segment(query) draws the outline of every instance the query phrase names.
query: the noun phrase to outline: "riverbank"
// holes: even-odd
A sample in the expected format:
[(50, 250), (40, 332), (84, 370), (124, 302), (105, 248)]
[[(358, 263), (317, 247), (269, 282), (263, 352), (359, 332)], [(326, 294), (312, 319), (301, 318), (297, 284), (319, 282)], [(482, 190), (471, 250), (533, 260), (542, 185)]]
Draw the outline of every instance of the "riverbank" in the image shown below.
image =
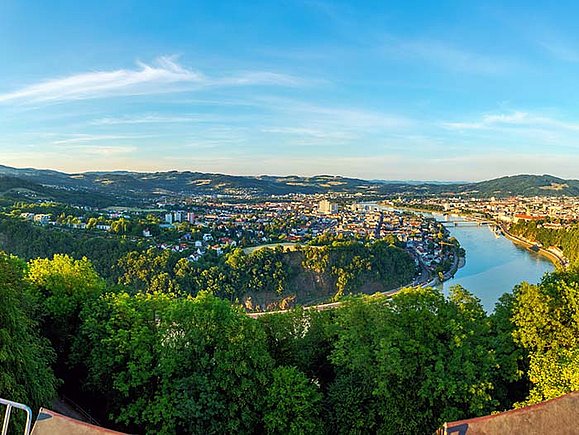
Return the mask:
[[(495, 225), (499, 227), (506, 238), (516, 245), (521, 246), (528, 250), (546, 258), (558, 268), (563, 268), (567, 267), (568, 263), (567, 259), (553, 252), (541, 247), (537, 246), (537, 250), (531, 248), (536, 245), (536, 244), (519, 237), (509, 232), (503, 224), (495, 219), (489, 218), (488, 220), (492, 221)], [(445, 212), (411, 207), (395, 207), (395, 208), (406, 211), (436, 214), (446, 214)], [(452, 215), (459, 216), (462, 218), (469, 221), (477, 221), (471, 215), (454, 211), (447, 214)]]
[(465, 266), (466, 262), (464, 255), (463, 257), (462, 257), (457, 254), (455, 254), (454, 258), (453, 265), (449, 271), (445, 274), (445, 278), (447, 274), (449, 277), (449, 279), (453, 277), (457, 272), (460, 269)]
[(450, 231), (450, 235), (460, 241), (460, 246), (466, 250), (466, 261), (462, 269), (458, 270), (454, 277), (436, 286), (443, 291), (444, 295), (449, 295), (452, 287), (459, 284), (480, 299), (486, 311), (490, 313), (494, 310), (496, 303), (504, 293), (510, 292), (515, 286), (524, 281), (534, 284), (540, 282), (545, 273), (551, 273), (555, 268), (553, 262), (545, 256), (536, 254), (529, 249), (525, 249), (507, 238), (498, 236), (499, 232), (494, 223), (479, 225), (475, 223), (462, 222), (464, 218), (454, 217), (450, 218), (435, 214), (437, 220), (459, 221), (458, 226), (451, 223), (445, 227)]
[[(567, 267), (568, 263), (567, 259), (563, 257), (558, 255), (553, 252), (541, 247), (539, 247), (534, 243), (515, 235), (511, 233), (501, 224), (497, 222), (497, 224), (501, 229), (505, 237), (512, 242), (529, 250), (543, 256), (548, 259), (557, 267), (563, 268)], [(534, 246), (537, 247), (537, 250), (531, 248)]]

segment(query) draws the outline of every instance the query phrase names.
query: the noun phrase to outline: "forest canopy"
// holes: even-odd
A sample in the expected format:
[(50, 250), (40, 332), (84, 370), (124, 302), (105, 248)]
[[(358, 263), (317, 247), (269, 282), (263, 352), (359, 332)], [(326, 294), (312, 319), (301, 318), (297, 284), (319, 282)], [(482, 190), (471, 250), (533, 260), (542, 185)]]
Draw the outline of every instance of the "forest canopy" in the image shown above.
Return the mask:
[[(127, 286), (106, 284), (87, 259), (78, 260), (62, 255), (27, 263), (4, 253), (0, 255), (0, 297), (4, 305), (0, 337), (2, 373), (0, 395), (34, 405), (50, 406), (51, 399), (63, 394), (77, 402), (103, 424), (120, 430), (143, 433), (214, 433), (219, 432), (256, 433), (431, 433), (445, 421), (473, 417), (555, 397), (579, 387), (577, 349), (579, 306), (579, 271), (548, 273), (538, 285), (522, 284), (501, 298), (494, 312), (487, 315), (479, 300), (462, 287), (455, 287), (447, 297), (434, 288), (408, 288), (391, 297), (380, 295), (347, 297), (338, 308), (322, 312), (300, 308), (252, 319), (242, 308), (203, 289), (194, 296), (168, 291), (135, 291)], [(18, 370), (9, 369), (19, 354)]]

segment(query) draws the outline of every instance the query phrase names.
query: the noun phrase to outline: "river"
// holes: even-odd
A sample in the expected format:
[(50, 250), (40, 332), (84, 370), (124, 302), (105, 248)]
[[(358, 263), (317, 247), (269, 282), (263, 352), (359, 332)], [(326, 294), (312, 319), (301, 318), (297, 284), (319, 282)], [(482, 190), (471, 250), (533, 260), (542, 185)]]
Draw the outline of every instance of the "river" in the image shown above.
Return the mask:
[[(551, 261), (544, 257), (519, 246), (502, 236), (497, 237), (486, 225), (478, 226), (455, 226), (451, 224), (445, 224), (451, 235), (457, 239), (466, 252), (466, 264), (458, 270), (454, 277), (440, 285), (445, 293), (454, 285), (461, 285), (479, 298), (487, 312), (491, 312), (500, 296), (506, 292), (510, 292), (516, 284), (525, 281), (532, 283), (538, 283), (545, 272), (552, 272), (555, 268)], [(464, 221), (462, 217), (444, 215), (436, 213), (420, 213), (438, 220)], [(392, 210), (390, 206), (383, 208)]]
[[(515, 285), (523, 281), (534, 283), (539, 282), (544, 273), (553, 271), (555, 267), (550, 260), (515, 244), (503, 236), (497, 237), (486, 225), (478, 226), (455, 226), (451, 224), (445, 224), (451, 235), (457, 239), (466, 252), (466, 263), (464, 267), (458, 270), (454, 277), (440, 285), (446, 294), (452, 285), (461, 285), (480, 298), (483, 305), (488, 312), (492, 311), (498, 299), (503, 293), (511, 291)], [(444, 216), (440, 214), (431, 214), (438, 220), (448, 220), (465, 221), (459, 217)]]

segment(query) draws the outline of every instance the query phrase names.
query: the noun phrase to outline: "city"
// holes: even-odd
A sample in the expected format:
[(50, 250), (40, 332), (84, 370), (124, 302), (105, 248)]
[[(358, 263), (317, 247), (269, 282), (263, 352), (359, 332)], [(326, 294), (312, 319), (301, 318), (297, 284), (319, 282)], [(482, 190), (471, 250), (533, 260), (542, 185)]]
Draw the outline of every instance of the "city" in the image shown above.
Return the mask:
[(0, 0), (0, 416), (1, 435), (206, 434), (279, 435), (579, 435), (579, 26), (579, 2), (494, 1), (264, 0), (98, 0)]
[[(197, 261), (209, 251), (219, 255), (237, 247), (244, 248), (245, 252), (251, 252), (262, 246), (271, 248), (282, 246), (286, 249), (308, 243), (322, 235), (337, 237), (343, 239), (384, 239), (403, 243), (421, 265), (427, 268), (433, 276), (424, 282), (428, 282), (440, 272), (449, 272), (456, 253), (444, 246), (455, 246), (448, 242), (448, 231), (434, 219), (407, 212), (381, 209), (377, 204), (359, 203), (332, 202), (317, 195), (293, 195), (289, 198), (280, 196), (276, 201), (254, 202), (250, 204), (239, 204), (214, 201), (204, 201), (196, 205), (190, 203), (187, 209), (179, 208), (186, 204), (170, 204), (171, 210), (166, 203), (157, 203), (158, 208), (143, 211), (119, 208), (111, 210), (86, 210), (82, 208), (72, 208), (74, 215), (21, 212), (20, 218), (36, 224), (74, 230), (100, 232), (104, 234), (146, 239), (149, 246), (181, 254), (190, 261)], [(49, 209), (57, 205), (39, 203), (35, 207)], [(13, 216), (18, 210), (13, 209), (6, 211)]]

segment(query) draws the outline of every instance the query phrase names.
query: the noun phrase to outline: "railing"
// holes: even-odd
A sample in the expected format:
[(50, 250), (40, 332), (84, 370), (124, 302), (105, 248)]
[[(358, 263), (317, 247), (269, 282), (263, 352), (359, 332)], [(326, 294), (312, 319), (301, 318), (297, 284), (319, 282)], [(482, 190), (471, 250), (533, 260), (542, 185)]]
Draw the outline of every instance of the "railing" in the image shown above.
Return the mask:
[(27, 406), (23, 404), (0, 398), (0, 404), (6, 406), (2, 428), (1, 435), (7, 435), (12, 408), (17, 408), (25, 411), (27, 415), (26, 419), (26, 423), (24, 431), (24, 435), (29, 435), (31, 430), (32, 413), (31, 409)]
[(101, 426), (100, 422), (95, 419), (85, 410), (78, 404), (68, 397), (64, 395), (62, 395), (61, 399), (64, 404), (70, 406), (75, 411), (80, 414), (82, 420), (83, 420), (97, 426)]

